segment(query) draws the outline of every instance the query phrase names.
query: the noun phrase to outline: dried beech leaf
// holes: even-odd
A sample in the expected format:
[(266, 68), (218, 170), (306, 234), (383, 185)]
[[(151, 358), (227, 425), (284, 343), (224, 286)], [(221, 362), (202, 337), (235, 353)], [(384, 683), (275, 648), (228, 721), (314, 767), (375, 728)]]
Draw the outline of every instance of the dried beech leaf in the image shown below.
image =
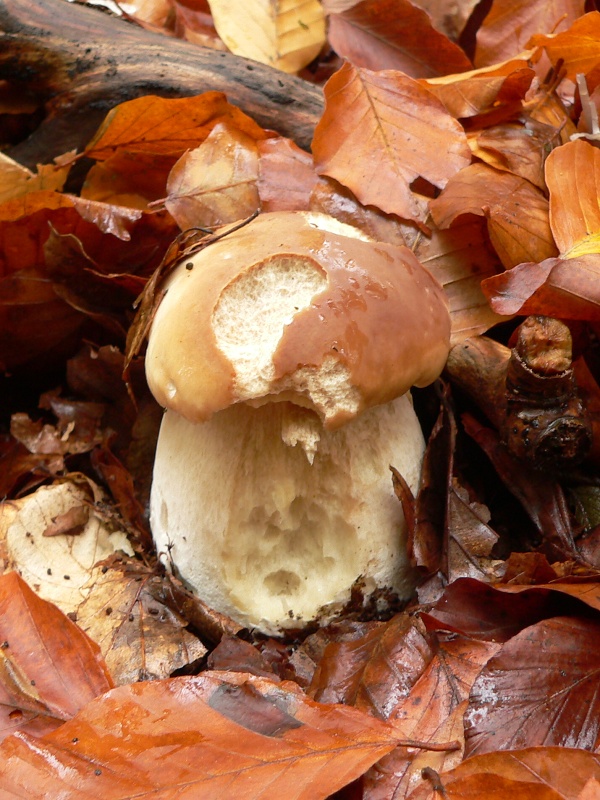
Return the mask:
[(457, 41), (477, 3), (477, 0), (459, 0), (451, 5), (440, 4), (438, 0), (419, 0), (414, 4), (427, 12), (430, 17), (435, 28), (443, 33), (453, 41)]
[(384, 211), (408, 219), (423, 221), (426, 215), (426, 202), (411, 191), (410, 185), (419, 175), (441, 189), (449, 178), (470, 162), (470, 153), (464, 132), (461, 127), (446, 111), (440, 101), (412, 79), (394, 71), (373, 72), (346, 64), (325, 85), (326, 106), (324, 114), (316, 128), (312, 147), (318, 173), (332, 177), (352, 191), (363, 205), (374, 205)]
[(336, 13), (325, 0), (324, 8), (329, 17), (328, 40), (337, 54), (357, 67), (363, 67), (373, 70), (398, 70), (412, 77), (417, 78), (457, 73), (470, 69), (472, 65), (462, 49), (433, 27), (429, 15), (408, 0), (362, 0), (349, 9)]
[[(41, 488), (26, 497), (0, 505), (0, 535), (6, 542), (10, 568), (17, 570), (22, 577), (43, 599), (53, 602), (64, 614), (74, 612), (90, 591), (88, 584), (95, 564), (111, 555), (118, 550), (133, 553), (124, 531), (111, 531), (95, 513), (86, 488), (69, 481)], [(81, 532), (46, 533), (61, 517), (82, 507), (89, 514)]]
[(252, 59), (289, 73), (295, 73), (311, 62), (319, 53), (326, 41), (325, 18), (321, 4), (316, 0), (247, 0), (241, 5), (235, 0), (208, 0), (215, 27), (221, 39), (234, 54)]
[(39, 736), (52, 730), (72, 717), (93, 699), (113, 686), (110, 676), (101, 658), (98, 647), (73, 623), (52, 604), (38, 597), (14, 571), (0, 575), (0, 638), (2, 642), (0, 649), (0, 737), (4, 737), (17, 730), (27, 730), (31, 736)]
[(548, 202), (539, 190), (522, 178), (507, 172), (501, 172), (483, 164), (473, 164), (451, 178), (440, 196), (429, 204), (433, 220), (442, 228), (448, 227), (461, 214), (475, 214), (487, 218), (490, 238), (504, 266), (508, 269), (526, 261), (539, 261), (556, 255), (556, 249), (550, 228), (548, 216)]
[(77, 624), (100, 648), (114, 681), (118, 685), (144, 680), (166, 679), (174, 672), (203, 657), (207, 651), (195, 635), (186, 630), (188, 622), (155, 598), (151, 585), (162, 580), (133, 561), (125, 561), (106, 571), (99, 567), (93, 570), (85, 587), (86, 597), (77, 607)]
[(49, 797), (78, 800), (84, 795), (109, 800), (133, 796), (141, 798), (176, 796), (182, 800), (221, 800), (225, 797), (250, 797), (259, 800), (290, 796), (301, 800), (322, 800), (356, 778), (394, 746), (396, 735), (390, 726), (350, 707), (321, 705), (307, 699), (293, 682), (277, 683), (242, 673), (204, 673), (200, 676), (132, 684), (120, 687), (89, 703), (77, 717), (40, 741), (23, 734), (6, 739), (0, 750), (0, 777), (4, 798), (22, 797), (25, 789), (30, 800), (45, 800)]
[(224, 94), (212, 91), (195, 97), (179, 98), (165, 98), (149, 95), (120, 104), (110, 111), (85, 151), (86, 155), (97, 160), (105, 160), (122, 148), (130, 152), (142, 152), (180, 157), (186, 150), (195, 148), (204, 140), (217, 122), (228, 122), (256, 140), (264, 138), (268, 135), (249, 117), (241, 111), (228, 103)]
[(468, 118), (491, 110), (498, 111), (498, 107), (506, 106), (508, 114), (512, 112), (516, 104), (523, 100), (535, 74), (525, 57), (513, 59), (500, 64), (458, 74), (453, 74), (443, 77), (427, 79), (420, 82), (440, 99), (450, 114), (457, 118)]
[(447, 541), (448, 580), (452, 581), (459, 577), (470, 577), (482, 580), (496, 579), (490, 552), (498, 540), (498, 536), (488, 525), (490, 517), (488, 509), (480, 504), (469, 502), (468, 493), (459, 483), (457, 478), (453, 478), (448, 497), (447, 526)]
[(466, 750), (468, 755), (540, 745), (557, 745), (595, 749), (598, 744), (600, 728), (600, 699), (597, 682), (597, 667), (600, 656), (600, 622), (565, 616), (541, 621), (515, 635), (485, 666), (474, 683), (465, 720)]
[(419, 260), (443, 286), (448, 300), (451, 319), (451, 343), (455, 344), (469, 337), (483, 333), (505, 319), (491, 309), (486, 296), (481, 289), (482, 280), (496, 275), (502, 268), (497, 256), (490, 246), (486, 231), (486, 223), (484, 219), (465, 216), (444, 230), (430, 224), (431, 236), (420, 235), (411, 248)]
[[(423, 674), (394, 711), (392, 718), (404, 739), (435, 744), (456, 741), (463, 745), (463, 718), (472, 685), (482, 667), (499, 648), (497, 644), (480, 642), (460, 637), (442, 635), (434, 657)], [(429, 768), (439, 773), (457, 766), (463, 759), (463, 748), (455, 750), (427, 751), (398, 747), (371, 768), (363, 780), (367, 798), (408, 797), (411, 790), (420, 783), (422, 769)]]
[(553, 33), (557, 30), (566, 30), (568, 26), (584, 13), (584, 0), (502, 0), (495, 0), (490, 11), (477, 34), (477, 46), (475, 60), (477, 66), (489, 65), (515, 56), (528, 45), (528, 41), (534, 34)]
[(575, 258), (551, 258), (539, 263), (524, 263), (501, 274), (483, 280), (481, 287), (488, 299), (491, 307), (497, 314), (539, 314), (552, 317), (577, 320), (600, 321), (600, 259), (596, 253)]
[(0, 203), (1, 203), (32, 191), (46, 190), (51, 191), (60, 191), (64, 186), (70, 167), (58, 167), (54, 165), (42, 165), (38, 167), (37, 175), (4, 154), (0, 152)]
[(328, 645), (316, 671), (311, 686), (311, 695), (321, 702), (333, 703), (343, 702), (364, 710), (377, 717), (386, 719), (393, 715), (395, 706), (409, 694), (411, 688), (422, 673), (433, 656), (432, 646), (419, 622), (406, 615), (399, 614), (387, 623), (368, 633), (365, 637), (351, 642), (333, 643)]
[[(593, 11), (582, 16), (580, 11), (576, 18), (570, 18), (570, 28), (554, 35), (551, 24), (546, 31), (530, 32), (541, 34), (532, 36), (529, 46), (539, 46), (544, 48), (552, 64), (556, 66), (559, 60), (566, 73), (566, 77), (575, 82), (578, 73), (588, 73), (600, 64), (600, 12)], [(559, 20), (564, 12), (556, 10), (555, 15), (555, 21)], [(541, 35), (543, 32), (550, 35)]]
[(212, 130), (201, 146), (184, 154), (174, 166), (168, 178), (165, 205), (182, 230), (197, 227), (212, 228), (248, 217), (260, 207), (257, 187), (258, 171), (258, 154), (256, 142), (249, 136), (220, 122)]
[[(443, 776), (444, 797), (448, 800), (467, 800), (471, 798), (485, 798), (489, 800), (505, 800), (509, 798), (516, 800), (577, 800), (590, 779), (600, 779), (600, 755), (569, 747), (537, 747), (529, 749), (486, 754), (470, 758)], [(410, 795), (410, 800), (437, 800), (440, 796), (429, 784), (420, 787)]]
[(88, 172), (80, 194), (82, 198), (143, 210), (147, 209), (149, 203), (165, 198), (168, 174), (177, 160), (174, 155), (139, 152), (130, 152), (122, 149), (106, 159), (93, 165)]
[(147, 27), (152, 30), (162, 30), (166, 32), (168, 28), (168, 23), (172, 8), (170, 0), (119, 0), (119, 7), (122, 12), (142, 25)]
[(600, 150), (583, 140), (575, 140), (553, 150), (546, 160), (546, 180), (550, 196), (550, 223), (555, 240), (560, 252), (567, 257), (571, 257), (593, 253), (600, 253)]
[(258, 152), (260, 157), (259, 165), (258, 189), (262, 211), (309, 210), (311, 194), (319, 178), (314, 169), (312, 157), (289, 139), (277, 136), (257, 142)]

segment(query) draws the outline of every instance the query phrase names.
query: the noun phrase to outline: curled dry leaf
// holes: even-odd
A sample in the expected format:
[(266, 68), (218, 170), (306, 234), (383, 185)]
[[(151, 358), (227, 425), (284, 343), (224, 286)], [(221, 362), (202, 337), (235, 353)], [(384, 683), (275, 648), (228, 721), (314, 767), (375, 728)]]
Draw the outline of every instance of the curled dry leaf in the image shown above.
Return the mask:
[[(555, 35), (551, 25), (547, 30), (530, 31), (533, 35), (529, 44), (535, 47), (543, 47), (553, 65), (556, 67), (559, 61), (567, 76), (570, 80), (575, 81), (578, 73), (586, 74), (600, 64), (600, 12), (593, 11), (582, 16), (580, 11), (576, 19), (570, 17), (571, 24), (567, 31), (562, 24), (563, 31)], [(555, 17), (555, 21), (559, 20), (561, 16), (561, 11)]]
[[(556, 255), (556, 250), (548, 219), (548, 202), (540, 191), (527, 181), (509, 172), (500, 172), (484, 164), (476, 163), (462, 170), (449, 180), (441, 195), (429, 204), (433, 220), (442, 228), (448, 227), (461, 214), (473, 214), (487, 218), (489, 237), (504, 266), (508, 269), (525, 261), (539, 261)], [(507, 313), (494, 308), (497, 313)]]
[(412, 77), (418, 78), (457, 73), (470, 69), (472, 65), (462, 49), (433, 27), (430, 17), (426, 12), (408, 0), (361, 0), (348, 9), (335, 13), (335, 1), (332, 6), (325, 0), (324, 5), (325, 12), (329, 14), (328, 40), (337, 54), (357, 67), (363, 67), (373, 70), (398, 70)]
[(598, 744), (600, 728), (600, 696), (598, 692), (598, 665), (600, 658), (600, 623), (596, 620), (562, 616), (541, 621), (515, 635), (487, 663), (475, 681), (465, 716), (466, 751), (468, 755), (543, 745), (557, 745), (594, 750)]
[(245, 0), (243, 7), (233, 0), (208, 0), (215, 27), (221, 39), (234, 54), (252, 59), (289, 73), (297, 72), (312, 61), (319, 53), (326, 41), (325, 18), (321, 3), (316, 0), (289, 0), (285, 2), (268, 0)]
[(259, 198), (257, 186), (259, 158), (256, 141), (241, 131), (231, 128), (225, 123), (220, 123), (215, 126), (206, 139), (199, 147), (184, 154), (174, 166), (169, 175), (165, 205), (182, 230), (197, 227), (211, 228), (248, 217), (259, 208)]
[(450, 114), (457, 118), (468, 118), (493, 110), (496, 116), (500, 107), (505, 107), (506, 113), (511, 115), (524, 98), (534, 76), (534, 72), (529, 66), (527, 51), (521, 58), (516, 58), (493, 66), (421, 81), (428, 89), (440, 99)]
[(4, 154), (0, 153), (0, 203), (10, 200), (32, 191), (61, 191), (68, 175), (71, 166), (39, 165), (37, 174), (18, 163)]
[(509, 272), (483, 280), (482, 288), (495, 312), (510, 314), (542, 314), (556, 318), (594, 320), (600, 319), (600, 207), (598, 200), (600, 185), (600, 151), (589, 143), (577, 139), (553, 150), (546, 160), (546, 180), (550, 196), (549, 204), (550, 224), (554, 238), (562, 254), (560, 258), (530, 259)]
[(111, 688), (113, 684), (96, 645), (54, 605), (42, 599), (13, 571), (0, 575), (0, 636), (2, 643), (0, 649), (0, 737), (4, 737), (17, 730), (27, 730), (29, 737), (36, 737), (53, 730), (81, 710), (95, 697)]
[(495, 0), (489, 13), (485, 19), (477, 34), (477, 46), (475, 60), (477, 67), (496, 63), (515, 56), (528, 45), (528, 40), (535, 34), (554, 33), (558, 30), (564, 30), (584, 13), (584, 0), (518, 0), (510, 0), (503, 2)]
[(395, 745), (395, 733), (390, 726), (350, 707), (321, 705), (307, 699), (293, 682), (276, 683), (242, 673), (205, 673), (198, 677), (140, 683), (120, 687), (93, 701), (73, 720), (38, 742), (24, 734), (7, 739), (0, 749), (0, 773), (4, 798), (20, 797), (25, 789), (32, 800), (54, 796), (74, 800), (86, 795), (111, 800), (134, 795), (140, 798), (176, 794), (179, 799), (219, 800), (224, 797), (251, 797), (258, 800), (289, 796), (303, 800), (323, 800), (359, 776)]
[[(26, 582), (43, 598), (56, 604), (65, 614), (74, 612), (91, 590), (89, 583), (94, 565), (119, 550), (132, 554), (131, 546), (123, 531), (110, 531), (94, 511), (89, 492), (85, 486), (69, 482), (39, 488), (32, 494), (18, 500), (4, 502), (0, 507), (0, 538), (6, 542), (10, 568), (17, 570)], [(61, 532), (55, 528), (61, 520), (69, 519), (68, 514), (87, 514), (87, 519), (78, 523), (84, 527), (78, 533), (71, 529)]]
[[(449, 800), (464, 800), (484, 797), (488, 800), (504, 800), (508, 797), (518, 800), (577, 800), (589, 781), (600, 778), (600, 756), (576, 748), (536, 747), (528, 749), (500, 752), (477, 756), (468, 759), (442, 777), (443, 796)], [(410, 795), (410, 800), (437, 800), (441, 796), (428, 785), (423, 785)]]
[(457, 478), (453, 478), (448, 496), (447, 521), (447, 544), (448, 580), (452, 581), (460, 577), (470, 577), (488, 581), (497, 578), (494, 561), (491, 557), (491, 552), (499, 537), (488, 524), (491, 516), (488, 509), (483, 505), (469, 500), (468, 493), (460, 484)]
[(115, 683), (119, 685), (138, 681), (163, 679), (203, 657), (207, 652), (200, 640), (186, 629), (189, 622), (154, 597), (153, 584), (162, 580), (137, 562), (125, 560), (114, 564), (107, 570), (99, 566), (93, 570), (85, 587), (86, 597), (77, 607), (77, 625), (98, 644)]
[(439, 188), (444, 187), (449, 178), (470, 162), (470, 153), (463, 129), (446, 111), (440, 101), (414, 80), (395, 71), (374, 72), (345, 64), (325, 85), (326, 109), (315, 130), (313, 149), (317, 172), (333, 178), (351, 190), (363, 205), (374, 205), (388, 213), (423, 222), (426, 216), (426, 201), (411, 191), (410, 185), (419, 175)]
[(178, 158), (187, 150), (198, 146), (218, 122), (228, 121), (234, 126), (256, 139), (266, 138), (267, 134), (249, 117), (237, 108), (228, 103), (223, 93), (211, 91), (195, 97), (179, 98), (165, 98), (149, 95), (120, 104), (109, 112), (96, 134), (85, 149), (85, 155), (96, 160), (105, 160), (121, 149), (133, 153), (147, 153), (168, 155)]

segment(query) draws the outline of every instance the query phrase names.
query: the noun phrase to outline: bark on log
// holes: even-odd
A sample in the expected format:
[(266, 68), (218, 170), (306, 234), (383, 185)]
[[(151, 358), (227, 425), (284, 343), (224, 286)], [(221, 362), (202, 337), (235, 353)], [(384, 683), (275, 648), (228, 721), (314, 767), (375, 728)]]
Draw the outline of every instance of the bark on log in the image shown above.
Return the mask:
[(91, 137), (109, 109), (121, 102), (143, 95), (187, 96), (213, 90), (224, 92), (231, 103), (239, 107), (262, 125), (292, 138), (303, 148), (309, 148), (314, 126), (322, 113), (323, 97), (321, 89), (307, 82), (252, 61), (151, 32), (92, 7), (68, 3), (63, 0), (0, 0), (0, 78), (16, 83), (34, 94), (44, 108), (44, 120), (28, 139), (12, 148), (9, 155), (30, 167), (74, 148), (80, 149)]

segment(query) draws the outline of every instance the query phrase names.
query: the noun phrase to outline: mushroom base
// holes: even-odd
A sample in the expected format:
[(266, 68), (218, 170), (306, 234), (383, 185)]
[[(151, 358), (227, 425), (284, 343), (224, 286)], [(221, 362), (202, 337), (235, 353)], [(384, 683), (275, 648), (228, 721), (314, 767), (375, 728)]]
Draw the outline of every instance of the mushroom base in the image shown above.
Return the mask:
[(287, 402), (271, 403), (256, 409), (239, 403), (216, 414), (206, 423), (193, 423), (168, 410), (162, 424), (155, 463), (151, 501), (151, 525), (159, 554), (207, 604), (243, 624), (273, 635), (315, 620), (326, 623), (349, 601), (352, 587), (359, 579), (366, 595), (384, 589), (403, 599), (415, 588), (405, 549), (406, 530), (401, 506), (394, 494), (389, 466), (393, 464), (416, 491), (424, 447), (423, 435), (408, 394), (390, 403), (370, 409), (340, 429), (325, 431), (315, 413)]

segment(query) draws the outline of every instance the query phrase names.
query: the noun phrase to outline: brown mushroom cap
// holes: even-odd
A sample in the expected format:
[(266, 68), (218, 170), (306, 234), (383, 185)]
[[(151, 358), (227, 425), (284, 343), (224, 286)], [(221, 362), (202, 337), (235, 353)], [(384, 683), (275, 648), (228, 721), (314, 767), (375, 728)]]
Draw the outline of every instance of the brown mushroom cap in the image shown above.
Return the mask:
[[(412, 385), (427, 386), (441, 373), (449, 351), (450, 321), (444, 290), (408, 249), (368, 240), (359, 232), (324, 215), (307, 212), (263, 213), (255, 220), (180, 263), (166, 284), (167, 293), (158, 309), (151, 331), (146, 361), (147, 379), (157, 401), (194, 422), (204, 421), (214, 413), (236, 402), (284, 399), (316, 409), (328, 427), (337, 427), (368, 407), (386, 402), (405, 393)], [(238, 366), (219, 347), (214, 316), (222, 298), (239, 281), (269, 269), (280, 270), (282, 276), (299, 266), (314, 271), (322, 282), (308, 303), (301, 304), (282, 328), (270, 358), (270, 371), (267, 380), (258, 381), (256, 391), (241, 386)], [(353, 400), (326, 407), (313, 390), (315, 376), (331, 372), (340, 366), (352, 387)], [(239, 315), (240, 335), (252, 345), (254, 330), (249, 326), (244, 307), (252, 303), (254, 318), (260, 320), (261, 304), (278, 303), (277, 292), (265, 291), (252, 296), (241, 293)]]

